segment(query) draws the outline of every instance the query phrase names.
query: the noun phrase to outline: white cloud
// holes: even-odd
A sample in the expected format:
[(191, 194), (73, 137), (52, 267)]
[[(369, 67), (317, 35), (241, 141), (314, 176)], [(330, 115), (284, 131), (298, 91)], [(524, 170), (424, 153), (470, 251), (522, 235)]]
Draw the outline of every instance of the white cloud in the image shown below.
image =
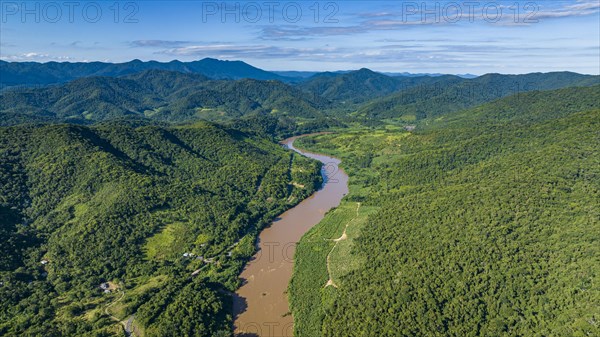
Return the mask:
[[(266, 26), (262, 27), (259, 36), (262, 40), (278, 40), (297, 41), (317, 37), (352, 35), (377, 31), (406, 29), (412, 27), (439, 25), (445, 26), (460, 23), (486, 23), (502, 26), (529, 25), (544, 20), (588, 16), (600, 13), (600, 0), (579, 0), (575, 3), (569, 3), (548, 1), (530, 2), (522, 1), (498, 3), (490, 2), (450, 2), (457, 4), (460, 11), (456, 11), (454, 7), (445, 8), (444, 4), (433, 7), (427, 7), (424, 2), (411, 2), (413, 7), (409, 10), (403, 7), (397, 11), (379, 11), (355, 13), (352, 17), (344, 21), (347, 25), (330, 25), (312, 26), (290, 25)], [(520, 7), (518, 11), (514, 10), (516, 6)]]
[(222, 44), (208, 44), (206, 45), (193, 45), (184, 47), (168, 49), (157, 52), (157, 54), (162, 54), (180, 57), (184, 56), (195, 57), (213, 57), (233, 59), (244, 58), (259, 58), (263, 59), (274, 58), (302, 58), (320, 55), (325, 55), (330, 53), (334, 54), (338, 48), (299, 48), (281, 47), (265, 45), (244, 45)]
[(70, 61), (74, 58), (67, 56), (55, 56), (44, 53), (32, 52), (25, 52), (27, 53), (3, 55), (0, 55), (0, 59), (7, 61), (66, 61)]
[(190, 41), (168, 40), (137, 40), (129, 42), (131, 43), (129, 44), (134, 47), (155, 47), (170, 48), (182, 46), (186, 44), (190, 43)]

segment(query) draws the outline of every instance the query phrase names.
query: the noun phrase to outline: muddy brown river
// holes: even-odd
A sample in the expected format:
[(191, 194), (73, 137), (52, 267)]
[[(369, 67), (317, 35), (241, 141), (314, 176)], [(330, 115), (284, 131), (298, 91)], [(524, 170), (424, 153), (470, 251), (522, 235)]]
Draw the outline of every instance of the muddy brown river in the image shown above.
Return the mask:
[(308, 135), (304, 135), (286, 139), (280, 143), (305, 156), (318, 160), (323, 163), (322, 173), (324, 180), (322, 187), (311, 196), (279, 216), (269, 227), (263, 230), (259, 236), (259, 250), (252, 260), (247, 264), (241, 276), (244, 283), (235, 294), (233, 306), (235, 335), (247, 337), (289, 337), (293, 336), (293, 317), (290, 315), (286, 290), (292, 275), (295, 246), (304, 233), (322, 220), (326, 212), (332, 208), (338, 206), (344, 195), (348, 193), (348, 176), (338, 166), (340, 160), (324, 155), (299, 150), (293, 147), (293, 142), (297, 139)]

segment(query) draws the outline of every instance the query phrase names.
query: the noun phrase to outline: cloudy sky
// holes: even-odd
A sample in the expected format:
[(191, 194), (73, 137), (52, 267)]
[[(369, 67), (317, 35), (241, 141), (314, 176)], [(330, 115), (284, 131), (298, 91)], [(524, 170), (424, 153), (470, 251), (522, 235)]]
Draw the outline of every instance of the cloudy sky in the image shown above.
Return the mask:
[(99, 61), (122, 62), (134, 59), (168, 61), (175, 59), (187, 61), (208, 57), (241, 60), (268, 70), (337, 70), (367, 67), (377, 71), (406, 72), (474, 73), (479, 74), (491, 72), (510, 73), (542, 72), (564, 70), (595, 74), (600, 73), (600, 0), (540, 1), (329, 1), (161, 1), (32, 1), (26, 2), (1, 0), (0, 58), (7, 61)]

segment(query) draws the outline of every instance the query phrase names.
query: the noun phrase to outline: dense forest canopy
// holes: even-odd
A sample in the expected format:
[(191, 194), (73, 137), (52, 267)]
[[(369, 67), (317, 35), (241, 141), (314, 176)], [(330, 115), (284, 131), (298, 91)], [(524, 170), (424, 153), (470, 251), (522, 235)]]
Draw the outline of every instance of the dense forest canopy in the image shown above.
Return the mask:
[[(290, 289), (297, 336), (600, 336), (600, 264), (600, 220), (598, 210), (600, 199), (600, 86), (521, 94), (430, 121), (411, 133), (389, 127), (372, 130), (359, 129), (302, 139), (298, 146), (339, 156), (351, 179), (351, 191), (344, 206), (353, 210), (334, 212), (305, 236), (299, 244), (296, 269)], [(328, 239), (339, 237), (341, 228), (335, 228), (340, 217), (356, 231), (348, 239), (347, 254), (340, 257), (329, 246)], [(368, 216), (353, 211), (357, 202), (363, 207), (375, 207)], [(329, 273), (338, 287), (324, 287)]]
[[(254, 253), (254, 240), (259, 230), (278, 214), (310, 194), (319, 184), (319, 166), (266, 140), (204, 122), (184, 127), (166, 127), (123, 122), (110, 122), (91, 127), (73, 125), (19, 126), (0, 129), (0, 182), (1, 249), (0, 274), (0, 335), (86, 335), (102, 336), (116, 333), (119, 326), (113, 320), (125, 319), (132, 314), (147, 336), (213, 336), (219, 332), (228, 331), (231, 320), (229, 292), (237, 288), (242, 264)], [(107, 281), (116, 289), (106, 295), (99, 286)]]

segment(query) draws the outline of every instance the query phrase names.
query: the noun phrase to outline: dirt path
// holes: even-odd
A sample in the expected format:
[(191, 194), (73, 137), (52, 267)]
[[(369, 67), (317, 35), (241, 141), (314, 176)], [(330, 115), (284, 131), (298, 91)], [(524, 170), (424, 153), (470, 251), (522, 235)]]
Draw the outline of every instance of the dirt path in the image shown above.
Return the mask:
[(122, 300), (125, 295), (125, 292), (122, 290), (120, 290), (121, 294), (121, 296), (116, 300), (112, 302), (106, 306), (104, 311), (106, 315), (107, 315), (112, 319), (119, 322), (121, 321), (116, 317), (110, 314), (108, 311), (109, 308), (117, 303)]
[(132, 324), (134, 317), (134, 315), (129, 316), (127, 320), (121, 320), (118, 318), (109, 313), (108, 309), (119, 302), (120, 301), (124, 298), (125, 294), (124, 290), (120, 290), (121, 294), (121, 296), (117, 299), (106, 306), (104, 310), (104, 313), (108, 316), (114, 321), (118, 322), (124, 326), (126, 336), (130, 336), (134, 335), (132, 329)]
[(324, 287), (331, 286), (338, 288), (338, 286), (333, 280), (331, 269), (330, 258), (331, 254), (335, 249), (340, 241), (346, 240), (347, 236), (346, 232), (348, 227), (353, 221), (357, 219), (359, 215), (359, 211), (361, 204), (362, 203), (358, 202), (357, 201), (356, 216), (347, 223), (342, 234), (339, 238), (331, 240), (335, 242), (335, 244), (330, 251), (327, 256), (326, 261), (326, 265), (329, 277), (329, 279)]

